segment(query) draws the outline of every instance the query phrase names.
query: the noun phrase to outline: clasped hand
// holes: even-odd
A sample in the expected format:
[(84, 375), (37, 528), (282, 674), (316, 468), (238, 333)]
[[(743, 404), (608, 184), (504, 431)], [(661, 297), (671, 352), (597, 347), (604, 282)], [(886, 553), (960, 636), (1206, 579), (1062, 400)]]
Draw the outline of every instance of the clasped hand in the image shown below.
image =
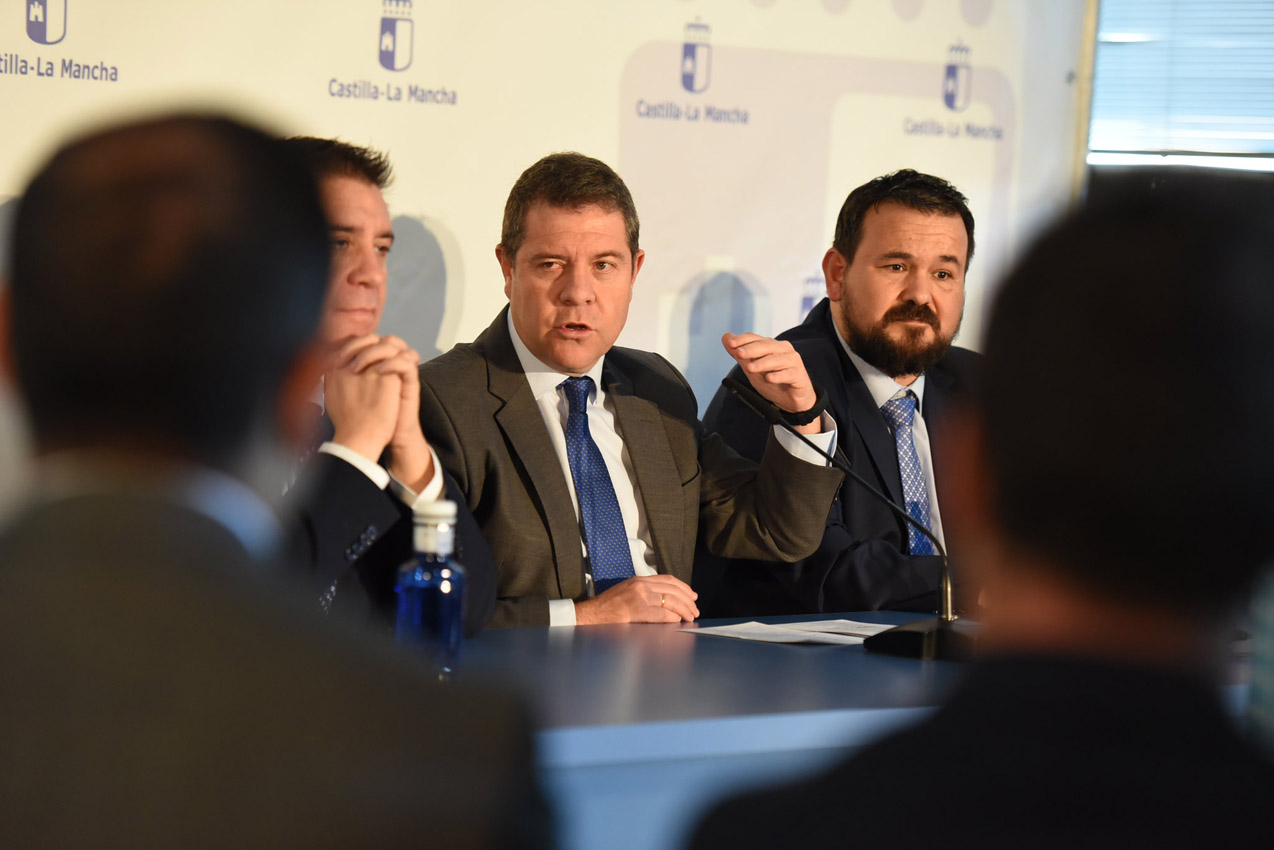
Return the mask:
[(390, 451), (390, 474), (419, 493), (433, 477), (433, 458), (420, 426), (419, 415), (419, 354), (398, 337), (369, 334), (347, 340), (335, 353), (325, 377), (324, 404), (334, 427), (333, 441), (375, 462), (388, 447)]

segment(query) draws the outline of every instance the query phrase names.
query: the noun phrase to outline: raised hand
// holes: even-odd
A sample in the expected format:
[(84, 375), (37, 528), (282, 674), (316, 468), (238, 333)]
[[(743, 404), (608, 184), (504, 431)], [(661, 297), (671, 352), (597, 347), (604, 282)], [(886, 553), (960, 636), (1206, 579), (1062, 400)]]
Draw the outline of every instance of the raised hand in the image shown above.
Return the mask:
[[(725, 349), (738, 363), (754, 389), (765, 398), (785, 411), (796, 413), (807, 411), (816, 404), (817, 395), (800, 355), (790, 343), (750, 333), (736, 335), (727, 333), (721, 338)], [(818, 420), (796, 429), (804, 433), (818, 433), (821, 429)]]

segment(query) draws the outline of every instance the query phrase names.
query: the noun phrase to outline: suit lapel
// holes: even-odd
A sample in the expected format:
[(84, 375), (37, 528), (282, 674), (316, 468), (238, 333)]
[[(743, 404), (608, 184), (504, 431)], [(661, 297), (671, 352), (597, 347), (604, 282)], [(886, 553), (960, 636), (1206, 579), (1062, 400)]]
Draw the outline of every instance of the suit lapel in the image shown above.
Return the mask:
[(926, 384), (924, 404), (921, 412), (925, 422), (930, 444), (930, 453), (933, 460), (933, 469), (939, 506), (944, 505), (943, 479), (936, 458), (942, 457), (943, 445), (945, 436), (942, 424), (951, 407), (951, 389), (954, 383), (953, 377), (941, 368), (941, 363), (926, 372)]
[[(851, 411), (852, 420), (851, 426), (854, 433), (864, 446), (878, 478), (883, 483), (885, 492), (896, 502), (900, 503), (904, 501), (894, 439), (868, 388), (836, 337), (832, 339), (844, 379), (837, 391), (842, 392), (846, 408)], [(833, 336), (837, 333), (829, 315), (827, 322)], [(856, 470), (861, 475), (865, 470)]]
[(635, 395), (629, 378), (607, 357), (603, 371), (603, 380), (614, 406), (617, 423), (632, 463), (649, 527), (659, 572), (668, 573), (678, 554), (673, 548), (683, 539), (685, 515), (680, 499), (681, 482), (659, 409), (653, 402)]
[(478, 340), (485, 350), (488, 367), (488, 386), (490, 393), (502, 402), (494, 416), (518, 463), (525, 487), (536, 503), (549, 534), (561, 598), (577, 598), (584, 593), (583, 566), (579, 525), (559, 460), (543, 424), (543, 420), (508, 334), (506, 309)]

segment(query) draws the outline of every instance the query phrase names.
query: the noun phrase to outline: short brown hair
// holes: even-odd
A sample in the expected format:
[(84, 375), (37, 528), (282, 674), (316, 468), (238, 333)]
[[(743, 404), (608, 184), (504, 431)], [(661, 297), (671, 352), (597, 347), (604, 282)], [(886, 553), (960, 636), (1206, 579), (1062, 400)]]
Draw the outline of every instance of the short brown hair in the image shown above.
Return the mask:
[(832, 246), (851, 264), (861, 239), (863, 221), (867, 212), (885, 203), (895, 203), (922, 213), (961, 216), (966, 229), (968, 249), (965, 261), (966, 270), (974, 252), (974, 220), (965, 196), (946, 180), (910, 169), (903, 169), (876, 178), (854, 189), (848, 196), (839, 213)]
[(296, 136), (284, 140), (284, 144), (301, 158), (318, 180), (331, 177), (349, 177), (365, 181), (383, 190), (392, 182), (392, 167), (384, 154), (367, 147), (353, 145), (339, 140), (305, 136)]
[(511, 190), (505, 207), (501, 237), (501, 244), (510, 257), (515, 257), (525, 237), (526, 216), (533, 205), (542, 201), (552, 206), (576, 209), (590, 205), (596, 205), (608, 211), (618, 211), (624, 216), (628, 246), (634, 257), (639, 248), (639, 219), (629, 190), (614, 170), (599, 160), (574, 152), (564, 152), (547, 155), (524, 171)]
[(142, 441), (214, 466), (232, 468), (264, 415), (274, 407), (288, 371), (319, 326), (329, 271), (330, 247), (314, 176), (278, 138), (221, 116), (176, 115), (100, 129), (63, 147), (37, 173), (23, 194), (10, 236), (13, 260), (10, 287), (15, 366), (38, 448)]

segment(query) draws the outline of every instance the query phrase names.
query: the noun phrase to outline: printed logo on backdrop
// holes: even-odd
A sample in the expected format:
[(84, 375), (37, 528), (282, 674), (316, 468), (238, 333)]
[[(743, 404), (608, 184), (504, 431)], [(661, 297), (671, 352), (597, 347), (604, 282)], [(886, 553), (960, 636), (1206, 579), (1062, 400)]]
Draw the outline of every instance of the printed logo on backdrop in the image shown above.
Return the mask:
[[(673, 88), (671, 79), (660, 73), (657, 79), (653, 77), (644, 83), (654, 96), (637, 99), (635, 106), (638, 118), (682, 123), (748, 125), (750, 118), (749, 110), (736, 104), (725, 107), (701, 98), (685, 98)], [(699, 95), (707, 91), (712, 81), (713, 48), (709, 42), (711, 27), (696, 20), (685, 25), (679, 67), (681, 88), (693, 95)]]
[[(918, 118), (908, 115), (903, 120), (903, 134), (910, 136), (925, 136), (937, 138), (954, 139), (962, 138), (980, 141), (1001, 142), (1005, 135), (1003, 127), (998, 124), (982, 124), (948, 115), (938, 114)], [(945, 62), (942, 66), (942, 102), (950, 112), (962, 112), (972, 103), (972, 68), (971, 61), (972, 49), (958, 41), (948, 47)]]
[[(377, 80), (370, 77), (377, 73), (367, 57), (353, 72), (347, 70), (338, 75), (331, 75), (326, 83), (328, 97), (354, 101), (373, 101), (390, 105), (406, 104), (456, 106), (459, 92), (433, 80), (410, 80), (394, 76)], [(414, 0), (376, 0), (380, 16), (377, 52), (380, 67), (396, 74), (407, 71), (414, 63)]]
[(711, 31), (709, 26), (695, 22), (686, 24), (681, 65), (681, 73), (682, 85), (685, 90), (692, 93), (703, 93), (710, 85), (712, 48), (709, 40)]
[(411, 17), (413, 9), (412, 0), (383, 0), (379, 42), (379, 59), (381, 66), (390, 71), (403, 71), (411, 65), (413, 54), (414, 25)]
[(943, 100), (948, 109), (959, 112), (964, 110), (969, 104), (971, 96), (971, 72), (970, 59), (971, 49), (958, 42), (948, 48), (948, 56), (943, 79)]
[(28, 37), (37, 44), (53, 45), (62, 41), (66, 34), (67, 14), (67, 0), (28, 0), (27, 7), (26, 26)]
[[(119, 67), (99, 57), (81, 56), (67, 57), (57, 50), (46, 53), (21, 53), (0, 49), (0, 74), (46, 80), (57, 78), (81, 81), (119, 82)], [(68, 0), (23, 0), (22, 6), (27, 36), (31, 42), (44, 47), (53, 47), (62, 43), (67, 36)]]

